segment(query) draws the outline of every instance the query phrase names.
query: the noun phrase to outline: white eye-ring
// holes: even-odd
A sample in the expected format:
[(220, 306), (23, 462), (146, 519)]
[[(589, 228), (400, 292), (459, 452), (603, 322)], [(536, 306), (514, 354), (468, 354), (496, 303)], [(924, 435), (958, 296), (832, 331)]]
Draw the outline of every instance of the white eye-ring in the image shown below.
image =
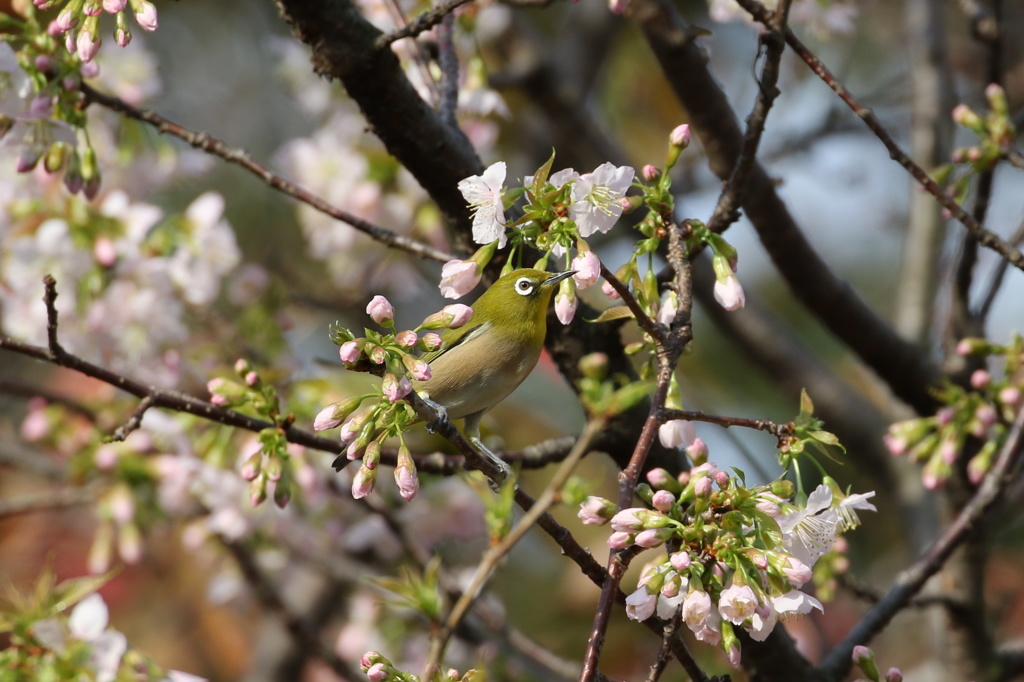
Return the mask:
[(515, 284), (515, 291), (519, 294), (525, 296), (530, 295), (534, 290), (535, 286), (529, 277), (520, 277)]

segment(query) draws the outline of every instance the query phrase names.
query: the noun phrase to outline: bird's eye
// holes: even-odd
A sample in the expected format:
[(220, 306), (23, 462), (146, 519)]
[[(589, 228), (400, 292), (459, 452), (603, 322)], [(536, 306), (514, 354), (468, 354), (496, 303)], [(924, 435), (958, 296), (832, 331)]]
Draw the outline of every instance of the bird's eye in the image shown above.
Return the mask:
[(534, 284), (528, 277), (524, 277), (517, 280), (515, 284), (515, 290), (518, 294), (526, 296), (533, 292), (534, 288)]

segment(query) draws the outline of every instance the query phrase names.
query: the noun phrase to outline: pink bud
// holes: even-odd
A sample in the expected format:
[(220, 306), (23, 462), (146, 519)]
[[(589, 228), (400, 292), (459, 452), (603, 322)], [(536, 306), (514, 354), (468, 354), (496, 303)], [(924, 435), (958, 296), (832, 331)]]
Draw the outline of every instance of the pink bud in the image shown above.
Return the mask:
[(633, 545), (633, 535), (630, 533), (622, 531), (616, 531), (611, 534), (608, 539), (607, 542), (608, 547), (614, 549), (624, 549)]
[(113, 242), (107, 235), (100, 235), (93, 244), (93, 256), (97, 263), (104, 267), (111, 267), (116, 263), (117, 257), (117, 252)]
[(375, 471), (361, 465), (353, 479), (352, 488), (352, 494), (354, 499), (360, 499), (366, 497), (373, 489), (376, 477)]
[(729, 311), (734, 311), (743, 308), (745, 304), (745, 296), (744, 291), (738, 279), (734, 276), (729, 276), (722, 280), (716, 280), (713, 291), (716, 301), (725, 309)]
[(630, 3), (629, 0), (609, 0), (609, 9), (613, 14), (620, 15), (624, 14), (628, 8)]
[(686, 451), (692, 462), (697, 466), (706, 462), (709, 452), (707, 445), (700, 437), (695, 437), (690, 445), (686, 447)]
[(664, 447), (669, 448), (675, 448), (692, 444), (696, 438), (696, 434), (692, 423), (685, 420), (670, 420), (659, 426), (659, 440)]
[(660, 546), (664, 541), (662, 533), (659, 529), (647, 529), (638, 533), (635, 539), (635, 544), (641, 547), (648, 548), (652, 548)]
[(452, 329), (458, 328), (464, 325), (471, 319), (473, 312), (471, 308), (463, 304), (453, 304), (443, 307), (442, 312), (449, 320), (447, 326)]
[(712, 479), (706, 475), (697, 479), (694, 484), (694, 493), (699, 497), (706, 497), (712, 492)]
[(417, 334), (413, 331), (409, 330), (405, 330), (395, 335), (395, 340), (398, 345), (403, 348), (413, 348), (419, 339)]
[(100, 37), (94, 36), (86, 28), (78, 32), (76, 43), (77, 53), (80, 59), (84, 62), (90, 62), (97, 54), (102, 41)]
[(360, 346), (354, 341), (348, 341), (340, 346), (339, 355), (342, 362), (347, 363), (355, 363), (359, 358), (361, 354)]
[(689, 146), (691, 139), (691, 135), (690, 126), (687, 124), (682, 124), (672, 130), (670, 136), (670, 143), (675, 146), (680, 147), (684, 149)]
[(690, 568), (691, 562), (691, 558), (688, 552), (684, 551), (680, 551), (672, 554), (669, 558), (673, 569), (679, 572), (683, 572)]
[(977, 389), (981, 389), (985, 387), (989, 384), (991, 377), (990, 373), (983, 369), (978, 369), (972, 373), (970, 380), (971, 386)]
[(610, 298), (614, 300), (619, 298), (619, 294), (610, 283), (606, 281), (602, 285), (602, 292)]
[(646, 477), (649, 484), (656, 489), (666, 488), (670, 484), (675, 483), (675, 479), (663, 468), (655, 468), (647, 472)]
[(653, 182), (659, 178), (660, 174), (659, 169), (652, 165), (648, 164), (642, 167), (642, 177), (648, 182)]
[(335, 418), (334, 414), (337, 403), (332, 403), (320, 411), (315, 417), (313, 427), (315, 431), (332, 429), (340, 425), (343, 420), (339, 418)]
[(576, 296), (572, 296), (560, 290), (555, 299), (555, 308), (556, 316), (563, 325), (568, 325), (573, 320), (578, 303)]
[(674, 495), (670, 492), (666, 490), (659, 490), (653, 494), (651, 503), (653, 507), (659, 511), (668, 512), (673, 508), (676, 500)]
[(441, 336), (433, 332), (429, 332), (424, 334), (420, 342), (424, 350), (429, 352), (440, 349), (443, 344)]
[(394, 318), (394, 311), (393, 307), (385, 297), (380, 295), (375, 295), (367, 305), (366, 312), (376, 323), (389, 326)]
[(1019, 401), (1021, 396), (1021, 392), (1019, 388), (1012, 386), (1000, 389), (998, 396), (999, 401), (1006, 406), (1015, 407)]
[(412, 388), (411, 382), (408, 377), (403, 375), (400, 379), (391, 373), (387, 373), (383, 379), (382, 388), (385, 396), (391, 402), (395, 402), (400, 399), (403, 398), (411, 392)]
[(418, 479), (415, 469), (408, 466), (400, 466), (396, 468), (394, 473), (401, 497), (407, 501), (414, 498), (418, 490)]
[(146, 0), (132, 3), (135, 14), (135, 19), (142, 28), (147, 31), (155, 31), (158, 27), (157, 11), (154, 5)]
[(102, 5), (104, 10), (111, 14), (116, 14), (124, 10), (127, 4), (127, 0), (103, 0)]

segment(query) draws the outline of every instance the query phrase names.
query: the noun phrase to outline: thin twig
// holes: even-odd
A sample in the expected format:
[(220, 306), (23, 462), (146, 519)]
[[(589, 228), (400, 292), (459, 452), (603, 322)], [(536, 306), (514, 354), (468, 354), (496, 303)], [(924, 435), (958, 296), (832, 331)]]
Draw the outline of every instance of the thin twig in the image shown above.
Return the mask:
[(441, 73), (441, 78), (439, 102), (439, 113), (442, 120), (452, 127), (458, 126), (456, 116), (459, 91), (459, 64), (454, 42), (454, 15), (446, 14), (438, 27), (438, 63)]
[(747, 119), (747, 125), (739, 155), (707, 225), (712, 232), (720, 233), (739, 218), (739, 208), (742, 202), (771, 107), (780, 93), (777, 85), (780, 65), (785, 43), (779, 29), (784, 28), (790, 5), (788, 0), (780, 4), (770, 31), (760, 37), (765, 49), (765, 60), (762, 68), (761, 79), (758, 83), (759, 93), (752, 110)]
[(458, 7), (467, 4), (471, 0), (445, 0), (436, 7), (423, 13), (414, 19), (405, 26), (380, 36), (375, 41), (374, 48), (380, 50), (401, 39), (409, 37), (414, 37), (439, 24)]
[(601, 276), (609, 283), (632, 313), (638, 325), (644, 331), (657, 341), (663, 341), (666, 335), (665, 327), (648, 316), (628, 287), (623, 283), (602, 263), (601, 268)]
[[(977, 314), (980, 321), (984, 323), (989, 313), (1002, 284), (1009, 266), (1008, 262), (1004, 260), (1000, 260), (996, 267)], [(1019, 245), (1024, 239), (1024, 222), (1022, 222), (1015, 233), (1011, 238), (1010, 242)]]
[(337, 208), (313, 193), (279, 176), (257, 161), (245, 150), (228, 147), (224, 142), (204, 132), (190, 130), (151, 111), (137, 108), (116, 97), (104, 94), (83, 83), (81, 88), (87, 102), (96, 103), (128, 117), (149, 124), (159, 131), (176, 137), (198, 149), (241, 167), (261, 179), (269, 186), (329, 216), (347, 224), (386, 246), (403, 250), (419, 257), (444, 262), (451, 260), (454, 256), (404, 235), (399, 234), (373, 224), (350, 213)]
[(681, 623), (681, 609), (677, 608), (672, 617), (664, 626), (662, 641), (656, 661), (651, 667), (647, 678), (647, 682), (657, 682), (665, 670), (672, 657), (671, 650), (671, 643), (677, 636), (678, 630)]
[[(1017, 268), (1024, 270), (1024, 254), (1005, 241), (995, 233), (986, 229), (950, 195), (941, 188), (935, 180), (903, 151), (869, 108), (862, 105), (813, 52), (808, 49), (788, 27), (785, 32), (786, 41), (797, 55), (834, 91), (867, 126), (889, 151), (890, 157), (902, 166), (931, 194), (956, 218), (981, 245), (996, 252)], [(774, 15), (757, 0), (736, 0), (739, 4), (755, 18), (769, 28)]]
[(763, 431), (771, 434), (780, 439), (786, 438), (792, 434), (792, 424), (780, 424), (769, 420), (753, 419), (715, 415), (696, 410), (666, 409), (660, 410), (659, 417), (662, 421), (675, 420), (681, 420), (696, 421), (715, 424), (727, 428), (735, 426)]
[(826, 657), (820, 668), (829, 680), (840, 680), (851, 668), (851, 653), (855, 645), (865, 644), (885, 627), (911, 600), (922, 588), (927, 580), (940, 570), (950, 556), (984, 520), (999, 501), (1008, 485), (1016, 476), (1017, 466), (1024, 451), (1024, 409), (1018, 415), (1010, 430), (993, 466), (973, 496), (943, 533), (922, 556), (900, 574), (888, 592)]
[(112, 441), (124, 441), (130, 433), (134, 431), (140, 427), (145, 413), (150, 408), (155, 406), (153, 397), (148, 395), (141, 400), (136, 409), (126, 423), (115, 430), (111, 437)]

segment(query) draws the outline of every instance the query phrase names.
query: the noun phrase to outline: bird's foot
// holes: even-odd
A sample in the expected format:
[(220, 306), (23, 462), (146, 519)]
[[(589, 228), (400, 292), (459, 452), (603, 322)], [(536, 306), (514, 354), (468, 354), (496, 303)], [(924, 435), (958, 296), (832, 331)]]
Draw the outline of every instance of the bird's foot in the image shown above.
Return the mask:
[(426, 430), (432, 434), (444, 428), (449, 424), (449, 420), (446, 408), (440, 404), (432, 400), (428, 397), (420, 396), (422, 400), (436, 412), (436, 419), (426, 424)]
[(485, 445), (479, 437), (470, 437), (469, 442), (497, 468), (497, 475), (490, 480), (491, 486), (494, 491), (498, 492), (501, 487), (511, 479), (512, 475), (512, 468), (502, 459)]

